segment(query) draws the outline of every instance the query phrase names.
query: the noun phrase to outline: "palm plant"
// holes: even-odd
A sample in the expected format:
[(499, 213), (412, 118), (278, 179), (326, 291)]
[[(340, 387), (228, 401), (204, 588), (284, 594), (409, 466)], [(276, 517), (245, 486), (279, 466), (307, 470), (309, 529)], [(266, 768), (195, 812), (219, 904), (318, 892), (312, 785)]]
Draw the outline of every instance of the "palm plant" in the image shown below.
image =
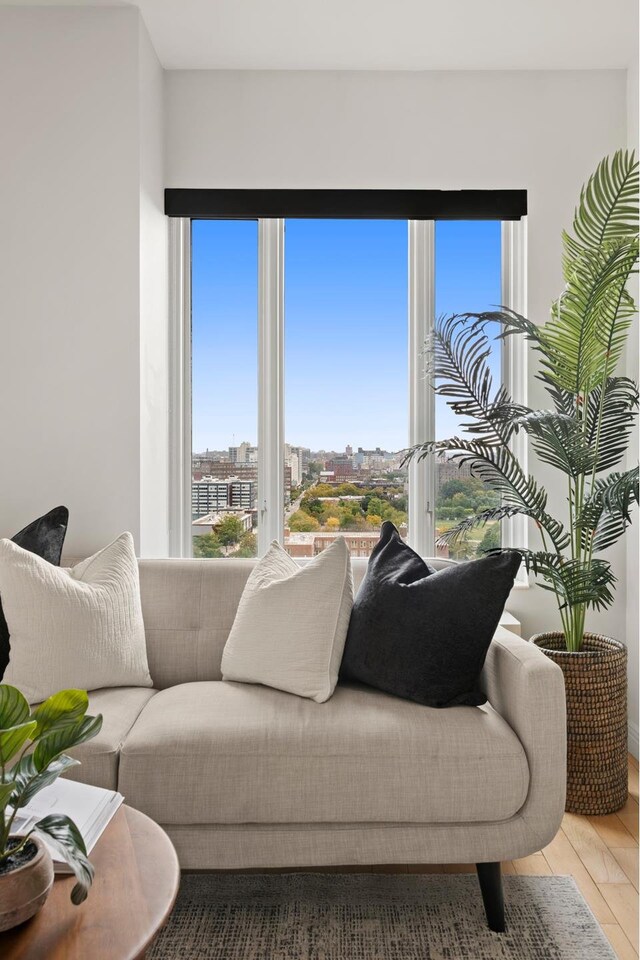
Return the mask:
[(40, 834), (72, 868), (77, 881), (71, 893), (71, 901), (77, 905), (85, 899), (92, 882), (94, 870), (88, 859), (84, 840), (76, 824), (67, 816), (55, 813), (44, 817), (22, 837), (12, 837), (12, 829), (18, 812), (41, 790), (78, 762), (64, 752), (94, 737), (102, 727), (102, 716), (87, 716), (88, 698), (85, 691), (71, 689), (62, 691), (48, 698), (32, 712), (26, 699), (18, 689), (8, 684), (0, 684), (0, 865), (11, 862), (27, 844), (32, 833)]
[[(638, 260), (638, 166), (633, 153), (621, 151), (603, 160), (583, 189), (574, 217), (572, 233), (563, 232), (564, 290), (553, 304), (550, 319), (542, 327), (509, 309), (439, 318), (427, 347), (428, 366), (436, 391), (462, 421), (461, 432), (470, 435), (420, 444), (410, 450), (407, 458), (445, 452), (460, 465), (468, 464), (472, 473), (500, 495), (501, 505), (466, 518), (440, 537), (441, 544), (464, 538), (473, 527), (520, 514), (532, 518), (542, 538), (539, 549), (522, 549), (525, 565), (556, 598), (568, 651), (581, 650), (587, 609), (604, 609), (612, 603), (616, 579), (609, 562), (597, 555), (614, 545), (631, 522), (630, 509), (638, 500), (638, 467), (621, 469), (638, 409), (638, 385), (617, 372), (636, 307), (626, 287)], [(544, 384), (550, 403), (549, 409), (537, 410), (515, 403), (503, 385), (494, 388), (488, 362), (490, 350), (487, 324), (498, 322), (501, 328), (500, 338), (519, 334), (528, 340), (539, 361), (537, 377)], [(519, 430), (525, 430), (539, 459), (557, 470), (567, 504), (562, 520), (550, 513), (546, 489), (523, 469), (512, 449), (512, 438)]]

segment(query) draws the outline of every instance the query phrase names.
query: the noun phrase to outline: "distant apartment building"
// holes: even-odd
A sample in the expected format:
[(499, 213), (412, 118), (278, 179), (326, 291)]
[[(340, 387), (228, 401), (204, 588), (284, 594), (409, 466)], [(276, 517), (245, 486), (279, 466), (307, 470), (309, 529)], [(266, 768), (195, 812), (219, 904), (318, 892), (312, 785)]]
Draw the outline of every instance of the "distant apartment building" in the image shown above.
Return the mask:
[(332, 472), (336, 482), (345, 482), (358, 476), (358, 472), (354, 467), (351, 458), (344, 456), (339, 456), (326, 462), (326, 471)]
[(230, 446), (228, 450), (229, 461), (235, 464), (257, 463), (258, 455), (258, 450), (256, 446), (251, 445), (248, 441), (244, 441), (238, 446)]
[(293, 486), (299, 486), (302, 479), (302, 467), (299, 452), (288, 444), (285, 444), (285, 466), (289, 468), (291, 472), (291, 482)]
[[(232, 478), (253, 483), (255, 488), (255, 495), (257, 499), (258, 467), (257, 462), (235, 463), (219, 460), (209, 460), (202, 458), (193, 458), (192, 479), (194, 483), (200, 481), (206, 477), (214, 477), (218, 480), (227, 480)], [(292, 474), (291, 467), (285, 465), (284, 472), (284, 491), (285, 503), (289, 503), (292, 483)]]
[[(313, 558), (318, 555), (335, 541), (337, 537), (344, 537), (352, 558), (368, 558), (381, 537), (379, 532), (358, 531), (352, 532), (347, 531), (333, 532), (295, 532), (285, 529), (284, 546), (287, 553), (295, 559)], [(436, 556), (440, 558), (447, 558), (449, 554), (448, 547), (437, 547)], [(407, 528), (405, 524), (398, 529), (402, 537), (407, 538)]]
[(205, 476), (214, 476), (220, 479), (227, 479), (231, 477), (237, 477), (244, 480), (249, 480), (257, 483), (257, 463), (235, 463), (221, 460), (193, 459), (193, 479), (198, 480)]
[(250, 511), (255, 508), (257, 496), (257, 485), (254, 481), (232, 477), (226, 479), (210, 476), (204, 476), (200, 479), (192, 481), (192, 518), (196, 519), (208, 514), (214, 513), (227, 508), (241, 509), (245, 511)]
[(309, 464), (312, 458), (310, 448), (288, 444), (285, 444), (285, 465), (291, 469), (291, 481), (293, 486), (299, 486), (308, 470)]
[(470, 466), (466, 464), (459, 466), (457, 462), (445, 457), (438, 457), (435, 464), (436, 470), (436, 494), (439, 492), (443, 484), (451, 480), (458, 479), (469, 479), (471, 476)]

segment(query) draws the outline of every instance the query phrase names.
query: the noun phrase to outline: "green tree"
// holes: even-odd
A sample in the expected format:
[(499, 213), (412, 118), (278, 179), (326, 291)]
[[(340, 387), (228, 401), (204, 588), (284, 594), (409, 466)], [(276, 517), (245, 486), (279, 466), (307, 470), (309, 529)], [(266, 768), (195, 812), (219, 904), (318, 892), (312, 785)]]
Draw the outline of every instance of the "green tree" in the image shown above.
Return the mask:
[(298, 510), (289, 517), (289, 529), (293, 532), (312, 532), (320, 529), (320, 525), (317, 519), (303, 510)]
[(219, 558), (224, 556), (222, 545), (215, 533), (207, 533), (209, 534), (198, 535), (193, 538), (193, 556), (197, 558)]
[(378, 496), (372, 496), (369, 500), (367, 508), (367, 517), (374, 515), (383, 519), (390, 519), (390, 514), (393, 510), (388, 502)]
[(241, 539), (244, 532), (244, 527), (242, 522), (238, 517), (231, 515), (227, 515), (215, 528), (215, 533), (221, 544), (227, 548), (238, 543)]
[(447, 500), (451, 499), (457, 494), (468, 494), (471, 488), (471, 484), (469, 481), (462, 479), (452, 479), (443, 483), (439, 490), (439, 496), (440, 500)]
[(323, 503), (316, 497), (304, 497), (301, 502), (300, 506), (300, 510), (315, 518), (319, 518), (322, 514), (324, 509)]
[(243, 535), (239, 543), (238, 549), (232, 553), (232, 557), (245, 558), (251, 558), (257, 556), (257, 539), (255, 534), (251, 531), (246, 531)]
[(481, 556), (490, 550), (500, 548), (501, 544), (500, 527), (498, 522), (487, 527), (483, 537), (476, 550), (476, 555)]

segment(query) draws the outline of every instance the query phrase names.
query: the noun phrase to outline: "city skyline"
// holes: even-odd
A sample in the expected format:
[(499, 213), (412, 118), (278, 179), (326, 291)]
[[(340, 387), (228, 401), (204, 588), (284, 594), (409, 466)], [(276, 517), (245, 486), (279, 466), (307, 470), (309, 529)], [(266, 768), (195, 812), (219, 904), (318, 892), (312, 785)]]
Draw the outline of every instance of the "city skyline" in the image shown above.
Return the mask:
[[(404, 450), (408, 443), (407, 300), (407, 221), (365, 221), (293, 220), (285, 224), (285, 425), (287, 436), (306, 435), (305, 443), (316, 450), (339, 451), (357, 434), (364, 448), (383, 447), (390, 451)], [(193, 450), (222, 449), (257, 435), (257, 225), (255, 221), (197, 221), (193, 222), (192, 261), (192, 312)], [(443, 221), (436, 224), (436, 313), (488, 309), (500, 303), (500, 223)], [(441, 438), (457, 431), (455, 418), (442, 399), (436, 398), (436, 435)], [(499, 349), (495, 347), (491, 363), (494, 374), (499, 374)]]

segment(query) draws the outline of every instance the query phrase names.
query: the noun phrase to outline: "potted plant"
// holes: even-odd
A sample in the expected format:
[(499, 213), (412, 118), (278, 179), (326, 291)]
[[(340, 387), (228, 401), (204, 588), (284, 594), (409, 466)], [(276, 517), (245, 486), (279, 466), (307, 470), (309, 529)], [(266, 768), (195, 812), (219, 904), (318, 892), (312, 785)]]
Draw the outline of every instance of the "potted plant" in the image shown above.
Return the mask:
[[(568, 746), (567, 810), (584, 814), (605, 814), (622, 808), (627, 796), (626, 647), (617, 640), (586, 632), (587, 611), (607, 609), (613, 601), (616, 578), (609, 561), (602, 555), (626, 532), (632, 504), (638, 503), (638, 466), (626, 470), (623, 463), (638, 409), (638, 385), (618, 371), (636, 307), (626, 285), (636, 269), (638, 254), (638, 166), (633, 153), (620, 151), (601, 162), (581, 193), (571, 233), (563, 233), (564, 290), (553, 304), (549, 321), (542, 327), (508, 309), (439, 318), (427, 347), (428, 369), (436, 391), (463, 422), (460, 436), (412, 447), (408, 457), (445, 453), (500, 495), (500, 505), (464, 519), (440, 538), (441, 543), (453, 543), (476, 526), (522, 514), (532, 519), (541, 539), (536, 549), (521, 549), (527, 568), (556, 599), (562, 629), (531, 638), (564, 671), (567, 700)], [(537, 376), (547, 392), (549, 408), (536, 410), (515, 403), (502, 385), (494, 388), (488, 363), (489, 347), (488, 323), (501, 325), (500, 337), (525, 336), (538, 360)], [(522, 467), (511, 448), (515, 432), (525, 430), (538, 459), (554, 469), (566, 504), (561, 518), (549, 512), (546, 488)]]
[(79, 762), (66, 755), (65, 751), (95, 736), (102, 726), (102, 716), (87, 716), (88, 700), (86, 692), (78, 690), (64, 690), (50, 697), (32, 712), (26, 699), (18, 689), (10, 685), (0, 683), (0, 931), (6, 930), (32, 917), (45, 902), (53, 881), (53, 864), (42, 837), (73, 870), (77, 881), (71, 893), (71, 901), (77, 905), (85, 899), (92, 882), (93, 868), (87, 857), (84, 841), (77, 827), (69, 817), (53, 813), (40, 820), (23, 835), (13, 835), (12, 830), (16, 815), (41, 789), (49, 785), (60, 775)]

